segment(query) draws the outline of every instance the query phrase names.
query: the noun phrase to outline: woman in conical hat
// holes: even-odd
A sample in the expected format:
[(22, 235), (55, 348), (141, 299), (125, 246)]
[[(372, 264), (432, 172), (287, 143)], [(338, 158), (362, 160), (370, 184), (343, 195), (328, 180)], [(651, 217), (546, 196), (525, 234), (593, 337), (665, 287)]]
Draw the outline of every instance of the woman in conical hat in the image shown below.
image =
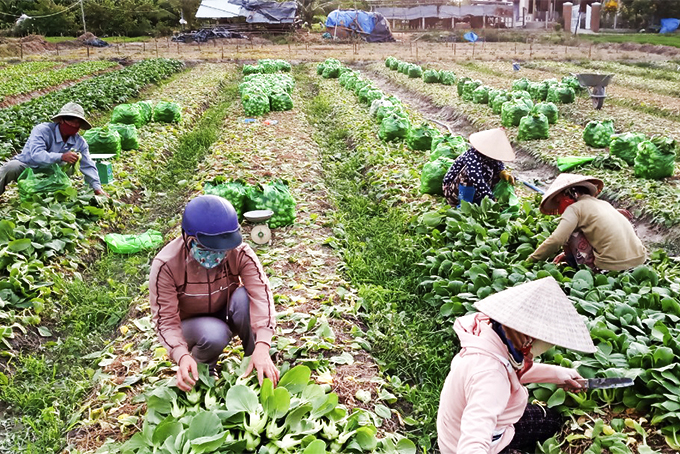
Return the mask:
[(510, 173), (505, 167), (502, 161), (511, 161), (515, 159), (515, 155), (511, 145), (503, 129), (498, 128), (483, 131), (470, 135), (469, 140), (471, 147), (456, 159), (447, 172), (443, 181), (443, 193), (448, 203), (453, 207), (459, 206), (462, 199), (470, 203), (479, 203), (485, 197), (493, 198), (492, 188), (502, 179), (514, 184), (514, 179)]
[(561, 218), (556, 229), (536, 250), (529, 258), (533, 260), (543, 260), (556, 255), (564, 246), (564, 253), (557, 257), (556, 262), (565, 261), (574, 267), (584, 264), (594, 269), (611, 270), (625, 270), (644, 263), (646, 256), (646, 249), (638, 237), (630, 220), (632, 216), (625, 210), (617, 210), (607, 202), (596, 198), (603, 188), (603, 183), (600, 179), (574, 174), (563, 173), (558, 176), (543, 197), (539, 210), (545, 214), (559, 214)]
[(504, 290), (474, 304), (480, 312), (459, 317), (454, 324), (454, 330), (460, 339), (461, 350), (454, 358), (442, 391), (437, 420), (439, 450), (444, 454), (491, 454), (512, 452), (511, 449), (533, 450), (537, 442), (550, 438), (560, 429), (562, 422), (558, 414), (534, 405), (527, 405), (528, 391), (523, 385), (529, 383), (552, 383), (575, 390), (581, 389), (581, 377), (576, 370), (553, 365), (534, 363), (532, 359), (554, 345), (588, 353), (596, 351), (585, 323), (553, 277), (548, 277)]

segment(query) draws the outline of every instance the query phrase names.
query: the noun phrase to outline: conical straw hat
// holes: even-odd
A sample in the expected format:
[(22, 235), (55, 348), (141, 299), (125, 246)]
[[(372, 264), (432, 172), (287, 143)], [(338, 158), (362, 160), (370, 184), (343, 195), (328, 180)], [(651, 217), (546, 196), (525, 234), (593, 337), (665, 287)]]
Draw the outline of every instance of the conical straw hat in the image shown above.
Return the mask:
[(484, 155), (500, 161), (514, 161), (515, 155), (512, 146), (502, 128), (496, 128), (475, 133), (469, 136), (469, 142), (475, 149)]
[(554, 181), (544, 195), (540, 205), (540, 211), (545, 214), (554, 214), (558, 208), (558, 204), (555, 198), (558, 194), (564, 190), (574, 186), (581, 186), (586, 187), (589, 191), (591, 196), (596, 197), (602, 190), (604, 185), (602, 180), (592, 177), (577, 174), (561, 173)]
[(548, 277), (519, 285), (489, 296), (473, 304), (477, 309), (494, 320), (523, 334), (554, 345), (587, 353), (592, 353), (596, 350), (584, 321), (553, 277)]

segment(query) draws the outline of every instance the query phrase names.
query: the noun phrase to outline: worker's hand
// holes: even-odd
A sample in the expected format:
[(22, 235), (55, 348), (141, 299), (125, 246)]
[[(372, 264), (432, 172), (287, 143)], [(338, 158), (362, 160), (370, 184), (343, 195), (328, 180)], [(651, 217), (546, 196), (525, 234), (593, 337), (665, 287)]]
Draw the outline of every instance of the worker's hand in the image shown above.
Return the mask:
[(95, 195), (107, 197), (109, 197), (109, 195), (101, 188), (99, 189), (95, 189), (94, 191)]
[(556, 378), (555, 382), (561, 387), (568, 391), (575, 392), (579, 392), (585, 390), (582, 382), (583, 378), (578, 372), (577, 370), (563, 367), (559, 367), (556, 372)]
[(61, 160), (65, 162), (70, 164), (74, 164), (78, 161), (79, 157), (77, 153), (70, 151), (69, 152), (63, 153), (61, 157)]
[(515, 183), (515, 179), (514, 177), (509, 170), (506, 169), (499, 172), (499, 175), (500, 179), (506, 181), (512, 185), (516, 184)]
[(565, 257), (565, 253), (563, 252), (559, 254), (554, 258), (552, 263), (555, 264), (566, 263)]
[(246, 371), (243, 376), (244, 377), (250, 375), (254, 367), (257, 371), (259, 384), (262, 385), (264, 377), (270, 378), (275, 387), (279, 379), (279, 371), (274, 364), (269, 354), (269, 346), (263, 342), (258, 342), (256, 345), (249, 364)]
[(180, 359), (179, 366), (176, 377), (177, 385), (180, 389), (186, 392), (191, 390), (195, 384), (199, 376), (197, 363), (191, 355), (187, 354)]

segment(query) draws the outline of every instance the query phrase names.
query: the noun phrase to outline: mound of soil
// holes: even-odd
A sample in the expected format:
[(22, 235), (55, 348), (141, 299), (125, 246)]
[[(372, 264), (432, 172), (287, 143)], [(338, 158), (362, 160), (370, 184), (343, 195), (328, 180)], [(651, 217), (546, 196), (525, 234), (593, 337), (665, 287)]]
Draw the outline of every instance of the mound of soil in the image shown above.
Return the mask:
[(10, 38), (0, 37), (0, 56), (18, 56), (23, 48), (23, 53), (37, 53), (55, 49), (55, 45), (46, 41), (42, 35), (29, 35), (22, 38)]

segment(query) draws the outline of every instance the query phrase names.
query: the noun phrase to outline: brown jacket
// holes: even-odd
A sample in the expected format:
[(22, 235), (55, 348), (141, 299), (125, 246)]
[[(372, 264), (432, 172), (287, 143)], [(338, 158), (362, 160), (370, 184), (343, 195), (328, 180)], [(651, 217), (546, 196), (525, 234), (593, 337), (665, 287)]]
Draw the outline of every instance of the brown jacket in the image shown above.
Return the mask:
[(264, 342), (270, 345), (275, 325), (275, 311), (273, 298), (268, 279), (260, 263), (251, 247), (244, 243), (229, 252), (225, 260), (215, 268), (206, 269), (191, 257), (183, 238), (179, 237), (172, 241), (162, 249), (152, 262), (149, 283), (151, 311), (156, 330), (161, 342), (168, 350), (170, 357), (176, 362), (189, 351), (181, 329), (181, 320), (201, 315), (216, 314), (225, 308), (233, 292), (240, 286), (244, 286), (250, 297), (251, 326), (257, 342)]
[(577, 201), (566, 208), (555, 231), (537, 248), (530, 258), (537, 260), (543, 260), (553, 255), (561, 249), (575, 230), (580, 229), (592, 247), (595, 256), (594, 265), (603, 270), (625, 270), (644, 263), (646, 256), (646, 249), (636, 234), (630, 222), (609, 203), (585, 194)]

